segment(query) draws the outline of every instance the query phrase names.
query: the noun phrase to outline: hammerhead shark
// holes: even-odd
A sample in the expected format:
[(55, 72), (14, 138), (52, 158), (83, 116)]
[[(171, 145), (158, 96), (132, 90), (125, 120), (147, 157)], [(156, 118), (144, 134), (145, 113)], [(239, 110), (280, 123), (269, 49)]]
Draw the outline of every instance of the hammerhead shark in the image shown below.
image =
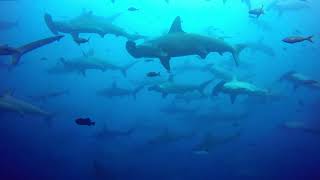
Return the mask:
[(290, 71), (281, 76), (283, 77), (281, 77), (279, 80), (280, 81), (286, 81), (292, 84), (293, 84), (293, 89), (295, 90), (299, 87), (305, 87), (313, 89), (320, 89), (320, 82), (309, 77), (305, 75), (299, 73), (295, 71)]
[(43, 39), (29, 43), (18, 48), (11, 47), (7, 45), (0, 45), (0, 55), (11, 55), (12, 57), (12, 65), (16, 65), (19, 63), (21, 56), (36, 49), (59, 40), (65, 36), (61, 35), (58, 35), (56, 36), (55, 36)]
[(74, 40), (81, 39), (78, 34), (85, 33), (90, 33), (97, 34), (103, 37), (107, 34), (112, 34), (116, 36), (122, 36), (130, 40), (135, 40), (140, 39), (145, 37), (137, 34), (130, 34), (123, 29), (113, 24), (112, 22), (118, 15), (113, 16), (109, 17), (103, 17), (95, 15), (90, 11), (88, 12), (83, 12), (81, 15), (69, 20), (63, 21), (54, 21), (51, 15), (47, 13), (43, 16), (48, 27), (52, 33), (56, 35), (60, 33), (64, 33), (69, 34), (73, 37)]
[(298, 130), (309, 133), (319, 135), (320, 133), (320, 129), (319, 127), (315, 127), (307, 124), (306, 122), (302, 121), (296, 121), (292, 120), (294, 121), (286, 121), (284, 122), (279, 126), (287, 129), (293, 129)]
[(123, 131), (113, 130), (109, 128), (108, 128), (106, 124), (104, 124), (103, 129), (102, 129), (94, 134), (94, 137), (98, 140), (105, 140), (112, 139), (122, 136), (130, 136), (136, 129), (135, 127), (131, 128), (126, 131)]
[(215, 96), (222, 92), (223, 93), (230, 95), (230, 100), (233, 105), (238, 95), (242, 95), (257, 96), (265, 97), (269, 95), (269, 91), (265, 89), (258, 87), (255, 85), (247, 82), (239, 81), (238, 80), (234, 78), (233, 80), (228, 82), (224, 81), (222, 81), (216, 85), (212, 92), (212, 95)]
[(201, 59), (205, 59), (210, 52), (216, 52), (222, 55), (226, 52), (230, 52), (233, 56), (234, 62), (238, 65), (239, 58), (239, 54), (245, 47), (245, 45), (241, 44), (234, 46), (227, 43), (221, 39), (215, 38), (210, 37), (197, 34), (187, 33), (182, 30), (181, 23), (181, 19), (179, 15), (173, 22), (169, 33), (151, 40), (145, 42), (139, 45), (134, 42), (129, 40), (126, 44), (126, 48), (130, 55), (131, 55), (135, 58), (159, 58), (163, 66), (170, 72), (171, 69), (170, 64), (170, 59), (173, 57), (178, 57), (192, 55), (198, 55)]
[(110, 98), (115, 97), (128, 96), (132, 95), (135, 99), (137, 94), (140, 91), (145, 87), (143, 86), (139, 86), (136, 88), (132, 90), (130, 89), (126, 89), (118, 87), (118, 86), (116, 82), (113, 82), (112, 86), (110, 88), (106, 88), (101, 90), (97, 92), (97, 95)]
[(209, 153), (218, 146), (221, 145), (226, 144), (239, 138), (241, 134), (239, 132), (235, 134), (227, 137), (218, 137), (214, 136), (210, 133), (207, 133), (204, 137), (202, 141), (203, 142), (201, 142), (193, 148), (193, 153), (198, 154), (207, 154)]
[(189, 114), (193, 113), (198, 109), (194, 108), (189, 108), (182, 106), (178, 105), (174, 102), (169, 105), (168, 105), (161, 107), (160, 111), (166, 114), (171, 115), (182, 114), (186, 115), (184, 114)]
[[(242, 3), (245, 3), (249, 10), (251, 9), (251, 0), (241, 0)], [(223, 0), (223, 4), (226, 4), (227, 0)], [(206, 0), (208, 1), (210, 0)]]
[(263, 42), (263, 38), (262, 38), (257, 41), (248, 42), (247, 44), (247, 48), (251, 50), (253, 52), (260, 52), (269, 56), (275, 57), (274, 56), (276, 55), (275, 52), (272, 47), (268, 45)]
[(45, 102), (50, 99), (62, 96), (67, 95), (69, 94), (69, 90), (61, 90), (59, 91), (54, 91), (39, 95), (28, 96), (32, 99), (32, 100), (37, 101)]
[(0, 97), (0, 111), (9, 112), (11, 112), (19, 114), (20, 116), (31, 115), (39, 117), (42, 117), (49, 123), (53, 117), (53, 114), (43, 110), (40, 108), (22, 100), (15, 97), (14, 98), (11, 92), (8, 92), (6, 93)]
[(157, 136), (147, 141), (147, 144), (151, 145), (166, 144), (172, 143), (186, 139), (192, 138), (195, 134), (194, 132), (188, 133), (189, 134), (184, 134), (178, 133), (168, 129), (169, 128), (165, 128), (163, 132)]
[(294, 1), (287, 1), (275, 0), (271, 2), (267, 8), (267, 10), (273, 10), (278, 11), (278, 15), (281, 15), (286, 12), (291, 12), (306, 9), (310, 8), (309, 4), (306, 2), (296, 0)]
[(171, 77), (168, 82), (165, 82), (160, 84), (154, 85), (148, 88), (149, 91), (153, 91), (161, 93), (163, 98), (164, 98), (169, 94), (184, 94), (188, 92), (198, 91), (199, 93), (204, 94), (204, 92), (205, 88), (214, 80), (208, 80), (198, 85), (190, 84), (180, 84), (173, 81)]
[(117, 65), (109, 60), (107, 59), (101, 59), (96, 57), (90, 56), (81, 56), (83, 57), (79, 57), (69, 60), (67, 60), (63, 58), (60, 59), (61, 64), (58, 64), (54, 67), (48, 70), (48, 73), (53, 74), (62, 74), (74, 72), (78, 72), (80, 74), (84, 76), (86, 76), (86, 72), (91, 69), (98, 70), (104, 72), (108, 70), (119, 70), (125, 77), (127, 76), (127, 72), (131, 67), (137, 63), (137, 61), (128, 64), (123, 66)]

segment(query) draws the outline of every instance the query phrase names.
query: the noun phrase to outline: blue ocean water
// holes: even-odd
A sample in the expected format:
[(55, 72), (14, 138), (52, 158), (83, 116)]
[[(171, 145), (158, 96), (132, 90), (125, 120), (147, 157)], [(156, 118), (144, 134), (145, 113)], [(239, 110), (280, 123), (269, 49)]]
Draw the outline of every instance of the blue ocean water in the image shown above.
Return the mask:
[[(122, 180), (131, 179), (182, 180), (285, 179), (319, 179), (320, 146), (319, 141), (320, 132), (319, 113), (320, 100), (319, 47), (319, 2), (315, 0), (257, 0), (253, 1), (229, 0), (113, 0), (82, 0), (54, 1), (26, 0), (4, 1), (0, 2), (0, 44), (11, 46), (16, 51), (4, 54), (0, 45), (0, 76), (1, 80), (0, 115), (1, 122), (0, 131), (0, 179), (7, 180), (24, 179), (101, 179)], [(157, 57), (136, 57), (128, 49), (128, 42), (135, 42), (137, 46), (155, 47), (153, 39), (171, 37), (169, 43), (155, 49)], [(57, 42), (51, 42), (24, 54), (17, 63), (12, 63), (12, 58), (29, 48), (23, 45), (42, 39), (56, 36), (58, 33), (65, 36)], [(189, 46), (197, 52), (170, 58), (170, 72), (158, 61), (169, 57), (170, 53)], [(239, 55), (239, 66), (235, 66), (233, 54), (237, 43), (245, 47)], [(48, 13), (56, 23), (52, 30), (43, 18)], [(77, 124), (75, 119), (90, 120), (96, 124), (91, 126)], [(216, 50), (226, 44), (233, 49), (220, 55)], [(289, 37), (304, 40), (296, 43), (287, 43), (282, 40)], [(249, 10), (264, 12), (260, 17), (250, 16)], [(207, 38), (219, 43), (212, 45), (212, 41), (206, 41), (202, 47), (196, 43)], [(182, 29), (172, 23), (180, 17)], [(79, 45), (75, 42), (77, 38), (89, 40)], [(149, 72), (161, 73), (155, 77), (148, 77)], [(102, 35), (103, 29), (117, 29)], [(67, 27), (59, 29), (59, 22)], [(312, 43), (308, 41), (307, 36), (312, 36)], [(182, 42), (178, 37), (188, 37)], [(223, 82), (225, 89), (217, 86)], [(130, 37), (141, 35), (137, 40)], [(233, 104), (231, 97), (237, 95)], [(131, 63), (127, 71), (122, 70)], [(78, 62), (69, 66), (68, 62)], [(100, 60), (110, 65), (101, 64)], [(214, 46), (213, 50), (206, 47)]]

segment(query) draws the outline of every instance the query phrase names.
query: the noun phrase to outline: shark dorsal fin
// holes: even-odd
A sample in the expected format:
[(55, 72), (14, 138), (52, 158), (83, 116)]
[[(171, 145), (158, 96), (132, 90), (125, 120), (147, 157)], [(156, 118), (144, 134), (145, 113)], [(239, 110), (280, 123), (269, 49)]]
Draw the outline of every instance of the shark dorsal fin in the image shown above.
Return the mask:
[(177, 16), (173, 22), (169, 31), (169, 35), (171, 33), (184, 33), (184, 31), (182, 29), (181, 24), (181, 20), (180, 16)]
[(112, 88), (117, 88), (117, 84), (115, 80), (112, 84)]
[(67, 62), (65, 58), (62, 57), (59, 59), (62, 64), (65, 65)]

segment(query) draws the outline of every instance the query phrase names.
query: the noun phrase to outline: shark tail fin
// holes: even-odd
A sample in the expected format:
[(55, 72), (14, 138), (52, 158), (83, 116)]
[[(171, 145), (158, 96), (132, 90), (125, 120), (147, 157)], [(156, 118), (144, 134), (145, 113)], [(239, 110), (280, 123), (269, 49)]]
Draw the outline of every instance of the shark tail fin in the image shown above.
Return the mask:
[(44, 18), (45, 22), (50, 30), (54, 35), (58, 35), (58, 31), (54, 22), (51, 15), (47, 13), (45, 13)]
[(239, 55), (242, 51), (243, 50), (248, 46), (244, 44), (239, 44), (235, 46), (234, 49), (233, 53), (232, 53), (236, 66), (239, 66)]
[(59, 59), (61, 63), (65, 66), (67, 62), (65, 58), (63, 57), (62, 57)]
[(313, 35), (312, 35), (308, 37), (307, 36), (306, 40), (312, 43), (314, 42), (312, 38), (313, 38)]
[(212, 96), (217, 96), (223, 87), (226, 82), (227, 81), (222, 81), (220, 82), (216, 85), (212, 91)]
[(133, 127), (129, 129), (128, 129), (125, 134), (128, 135), (130, 135), (134, 133), (135, 132), (137, 127)]
[(20, 62), (21, 56), (22, 58), (23, 53), (18, 51), (18, 52), (12, 55), (12, 62), (11, 60), (12, 65), (16, 65)]
[(141, 91), (144, 87), (144, 85), (140, 85), (142, 86), (139, 86), (133, 90), (132, 94), (134, 98), (135, 99), (136, 99), (137, 93)]
[(204, 95), (204, 91), (205, 89), (213, 80), (212, 79), (207, 81), (206, 81), (201, 84), (198, 89), (199, 92), (203, 95)]
[(130, 55), (134, 57), (135, 58), (140, 58), (141, 56), (138, 51), (137, 48), (136, 43), (133, 41), (130, 40), (126, 42), (126, 49)]
[(128, 69), (129, 69), (137, 63), (139, 62), (137, 61), (135, 61), (121, 68), (121, 71), (124, 77), (127, 77), (127, 73)]
[(58, 35), (58, 36), (49, 37), (49, 38), (42, 39), (35, 41), (32, 42), (24, 45), (16, 49), (16, 54), (15, 52), (12, 56), (12, 63), (13, 65), (17, 65), (19, 63), (21, 56), (22, 56), (27, 53), (44, 46), (48, 44), (55, 42), (53, 41), (58, 41), (65, 36), (61, 35)]

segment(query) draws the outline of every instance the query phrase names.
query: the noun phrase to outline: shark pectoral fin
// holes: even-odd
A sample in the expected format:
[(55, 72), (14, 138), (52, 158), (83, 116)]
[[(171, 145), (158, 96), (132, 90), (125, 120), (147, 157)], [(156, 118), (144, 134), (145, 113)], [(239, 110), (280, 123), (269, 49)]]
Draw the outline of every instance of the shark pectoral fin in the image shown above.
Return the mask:
[(79, 35), (79, 33), (72, 33), (70, 34), (75, 42), (76, 42), (76, 40), (80, 38)]
[(170, 72), (171, 69), (170, 64), (170, 57), (168, 56), (162, 56), (161, 58), (160, 56), (160, 61), (161, 63), (168, 72)]
[(50, 30), (54, 35), (58, 35), (59, 33), (59, 32), (54, 21), (53, 20), (51, 15), (47, 13), (44, 15), (44, 18), (47, 25)]
[(86, 76), (86, 70), (80, 70), (80, 72), (85, 78)]
[(230, 99), (232, 104), (234, 104), (235, 100), (236, 100), (237, 96), (236, 94), (230, 94)]
[(21, 53), (16, 53), (12, 55), (12, 59), (11, 64), (14, 66), (18, 64), (22, 55), (24, 54)]
[(198, 53), (198, 54), (201, 59), (205, 59), (207, 57), (208, 53), (207, 51), (203, 49), (204, 50), (200, 50)]

